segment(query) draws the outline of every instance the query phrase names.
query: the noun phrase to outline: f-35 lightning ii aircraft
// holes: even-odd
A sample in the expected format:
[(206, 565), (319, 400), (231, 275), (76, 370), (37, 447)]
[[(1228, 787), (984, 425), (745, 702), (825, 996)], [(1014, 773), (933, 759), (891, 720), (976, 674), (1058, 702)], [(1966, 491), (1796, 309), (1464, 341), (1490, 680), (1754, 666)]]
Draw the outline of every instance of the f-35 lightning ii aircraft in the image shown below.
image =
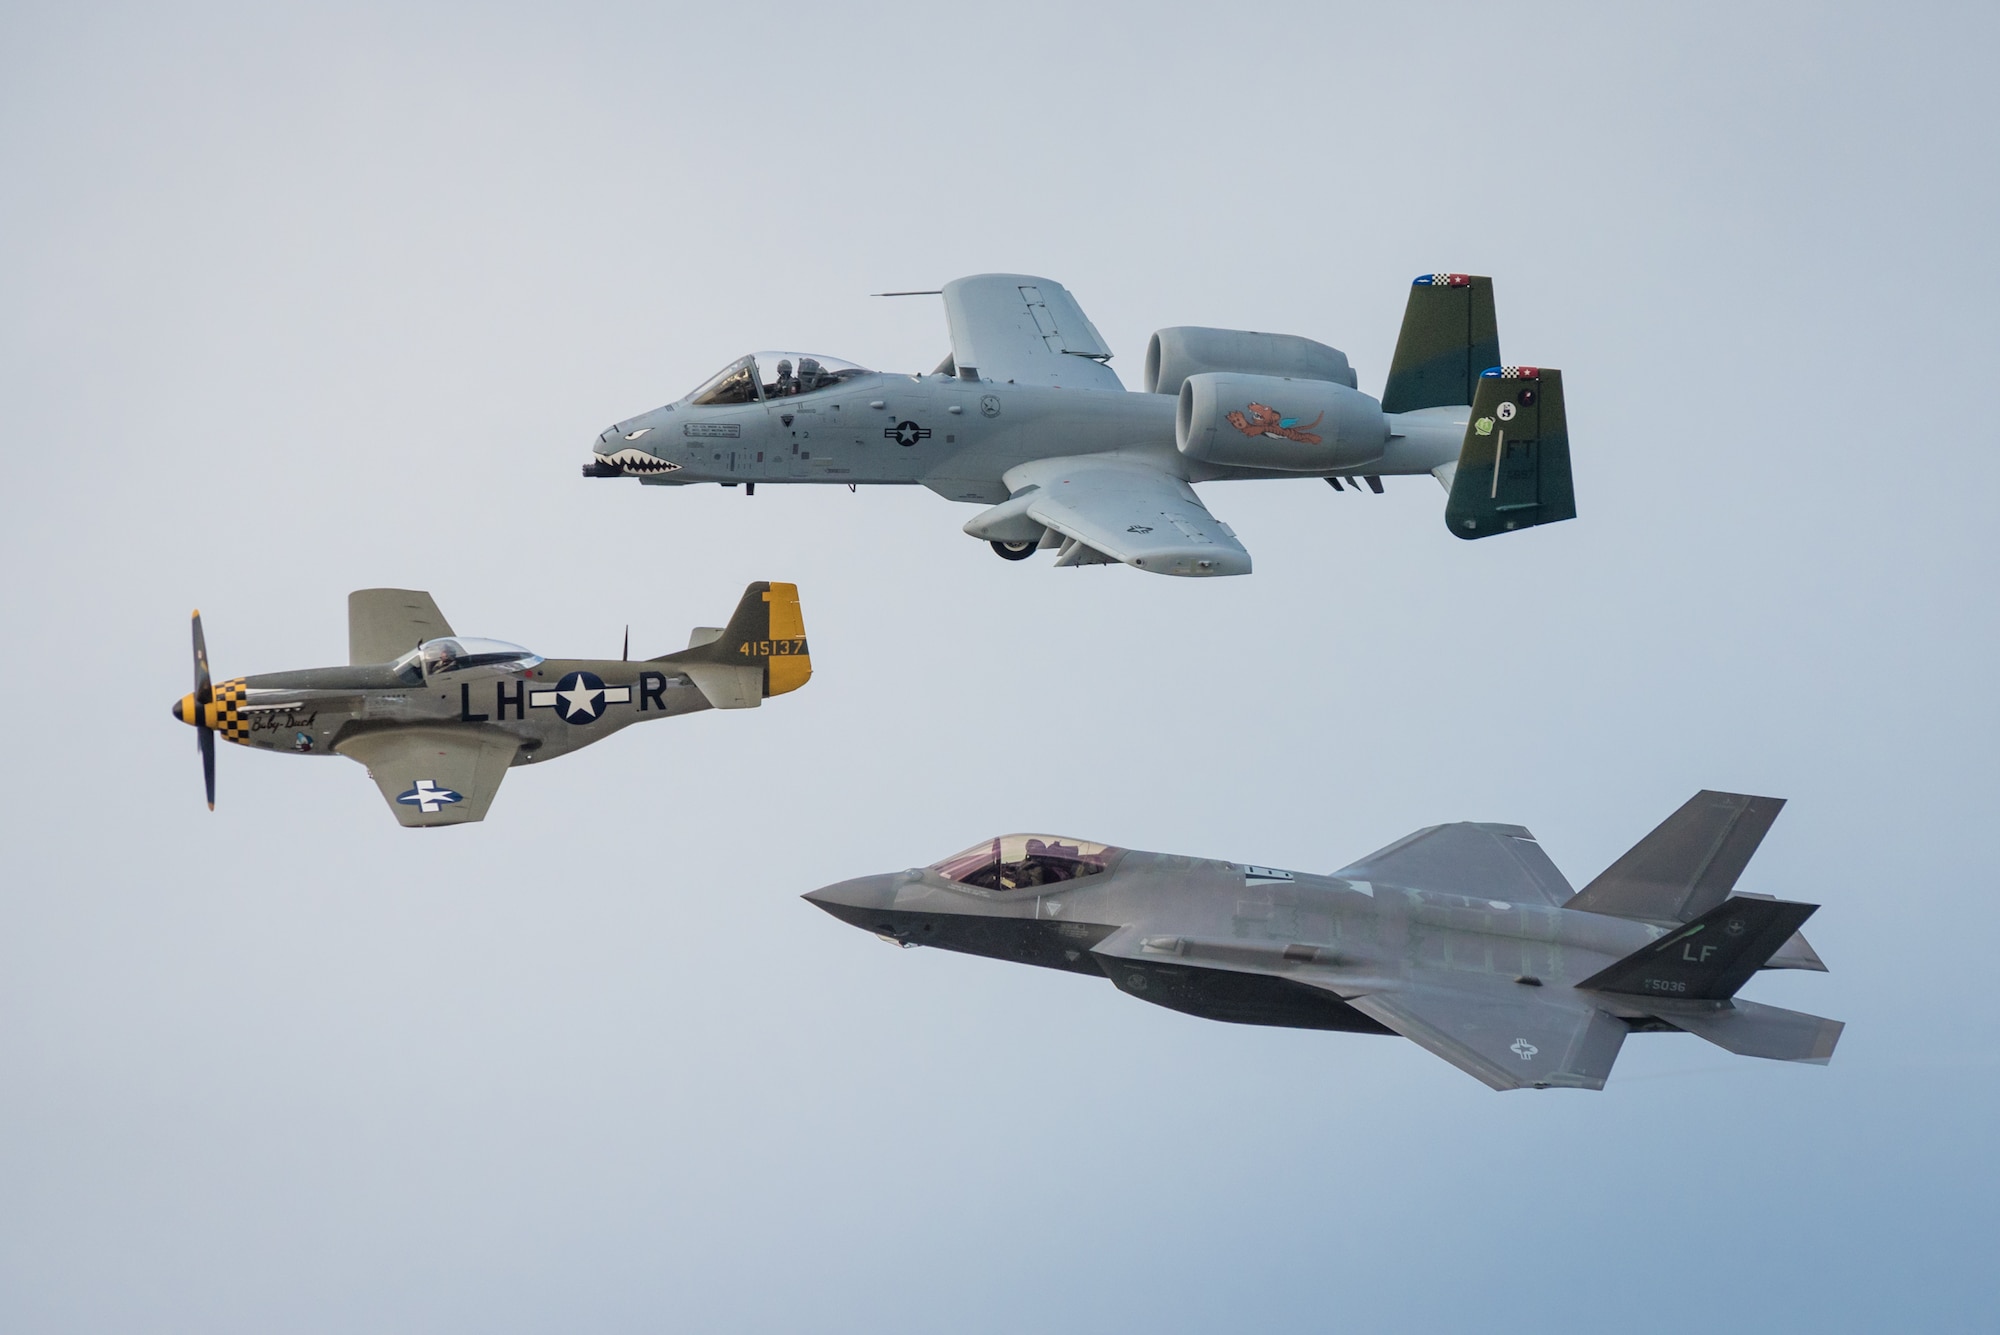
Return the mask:
[(1575, 517), (1560, 373), (1501, 365), (1491, 279), (1452, 273), (1416, 278), (1382, 399), (1362, 394), (1344, 352), (1298, 336), (1191, 327), (1161, 329), (1150, 338), (1142, 393), (1125, 393), (1100, 335), (1062, 284), (1025, 274), (985, 274), (957, 279), (941, 288), (953, 350), (930, 375), (879, 374), (831, 357), (766, 352), (738, 358), (684, 399), (611, 426), (597, 440), (586, 477), (634, 477), (654, 485), (791, 483), (922, 484), (948, 499), (986, 506), (963, 529), (1012, 561), (1052, 548), (1061, 567), (1122, 562), (1148, 572), (1187, 576), (1249, 574), (1252, 559), (1229, 527), (1212, 516), (1189, 484), (1224, 479), (1321, 477), (1337, 490), (1381, 492), (1384, 475), (1432, 474), (1447, 488), (1446, 525), (1459, 538), (1475, 538)]
[(748, 708), (804, 685), (812, 672), (795, 584), (757, 582), (748, 586), (727, 628), (696, 628), (687, 649), (648, 660), (547, 660), (514, 644), (457, 636), (426, 591), (363, 589), (349, 595), (350, 665), (237, 678), (212, 686), (199, 611), (193, 617), (195, 690), (174, 705), (174, 717), (197, 727), (209, 808), (215, 803), (214, 737), (265, 750), (311, 755), (344, 755), (364, 764), (402, 825), (427, 827), (481, 821), (509, 767), (566, 755), (635, 723), (708, 709)]
[(1797, 929), (1818, 907), (1730, 890), (1784, 803), (1779, 799), (1702, 791), (1581, 891), (1575, 893), (1524, 827), (1469, 822), (1424, 828), (1328, 876), (1145, 852), (1050, 836), (1004, 835), (925, 868), (846, 881), (804, 896), (838, 918), (902, 945), (924, 945), (1108, 978), (1127, 994), (1177, 1011), (1239, 1023), (1402, 1035), (1495, 1088), (1602, 1087), (1628, 1032), (1685, 1030), (1737, 1054), (1824, 1065), (1842, 1032), (1842, 1023), (1735, 998), (1738, 990), (1759, 968), (1826, 969)]

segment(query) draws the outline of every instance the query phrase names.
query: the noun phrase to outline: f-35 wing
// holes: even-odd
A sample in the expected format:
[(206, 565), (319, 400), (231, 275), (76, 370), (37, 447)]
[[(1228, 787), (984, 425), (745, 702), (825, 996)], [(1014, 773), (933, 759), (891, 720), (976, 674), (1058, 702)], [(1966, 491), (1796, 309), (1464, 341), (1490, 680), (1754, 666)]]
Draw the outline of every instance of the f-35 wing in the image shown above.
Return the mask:
[(1057, 566), (1117, 561), (1155, 573), (1189, 576), (1249, 574), (1252, 559), (1227, 526), (1213, 517), (1185, 481), (1140, 461), (1100, 455), (1041, 460), (1010, 470), (1006, 476), (1015, 498), (989, 514), (1014, 508), (1064, 538)]
[(1116, 374), (1105, 364), (1113, 354), (1066, 288), (1053, 280), (1021, 274), (983, 274), (954, 279), (942, 288), (956, 368), (962, 377), (1027, 384), (1124, 391)]
[(1400, 988), (1347, 997), (1348, 1004), (1496, 1089), (1558, 1087), (1602, 1089), (1629, 1027), (1607, 1011), (1578, 1000), (1572, 990), (1529, 986), (1497, 976), (1455, 974), (1429, 979), (1419, 972)]
[(349, 595), (350, 664), (378, 664), (393, 661), (425, 640), (450, 636), (454, 633), (428, 592), (423, 591), (383, 588), (356, 590)]
[(468, 823), (482, 820), (520, 745), (506, 734), (422, 727), (408, 727), (368, 733), (337, 744), (336, 751), (363, 763), (401, 825), (422, 827)]

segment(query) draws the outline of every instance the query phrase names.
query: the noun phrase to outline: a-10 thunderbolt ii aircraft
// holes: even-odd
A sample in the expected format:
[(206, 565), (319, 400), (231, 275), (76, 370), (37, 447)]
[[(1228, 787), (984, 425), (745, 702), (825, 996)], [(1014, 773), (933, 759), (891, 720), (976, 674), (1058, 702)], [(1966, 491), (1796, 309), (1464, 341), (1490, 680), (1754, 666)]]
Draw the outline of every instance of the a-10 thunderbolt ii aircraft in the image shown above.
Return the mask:
[(211, 684), (200, 613), (193, 614), (194, 691), (174, 704), (174, 717), (197, 727), (209, 808), (215, 808), (215, 736), (254, 748), (304, 755), (343, 755), (363, 763), (402, 825), (428, 827), (481, 821), (509, 767), (567, 755), (631, 724), (703, 710), (747, 708), (805, 685), (812, 671), (795, 584), (758, 582), (748, 586), (726, 628), (695, 628), (688, 649), (645, 660), (545, 659), (515, 644), (457, 636), (426, 591), (369, 588), (349, 594), (349, 665), (251, 676)]
[(1198, 1016), (1239, 1023), (1402, 1035), (1495, 1088), (1602, 1087), (1628, 1032), (1685, 1030), (1737, 1054), (1824, 1065), (1840, 1037), (1842, 1023), (1736, 998), (1737, 991), (1759, 968), (1825, 969), (1797, 929), (1818, 907), (1731, 890), (1783, 803), (1780, 799), (1702, 791), (1581, 891), (1575, 892), (1524, 827), (1466, 822), (1424, 828), (1328, 876), (1131, 850), (1052, 836), (1004, 835), (924, 868), (845, 881), (804, 896), (838, 918), (905, 946), (924, 945), (1108, 978), (1130, 996)]
[(1191, 327), (1161, 329), (1149, 340), (1142, 393), (1128, 393), (1108, 364), (1112, 352), (1062, 284), (1029, 275), (984, 273), (942, 287), (952, 351), (931, 374), (880, 374), (831, 357), (765, 352), (738, 358), (686, 397), (604, 430), (583, 473), (663, 485), (789, 483), (921, 484), (949, 499), (986, 506), (963, 527), (1009, 560), (1053, 548), (1057, 566), (1122, 563), (1153, 573), (1196, 576), (1248, 574), (1252, 560), (1229, 526), (1214, 518), (1189, 484), (1227, 479), (1320, 477), (1337, 489), (1381, 493), (1385, 475), (1433, 474), (1447, 489), (1446, 524), (1457, 537), (1475, 538), (1575, 517), (1560, 373), (1501, 364), (1490, 278), (1440, 273), (1416, 278), (1381, 400), (1362, 393), (1344, 352), (1299, 336)]

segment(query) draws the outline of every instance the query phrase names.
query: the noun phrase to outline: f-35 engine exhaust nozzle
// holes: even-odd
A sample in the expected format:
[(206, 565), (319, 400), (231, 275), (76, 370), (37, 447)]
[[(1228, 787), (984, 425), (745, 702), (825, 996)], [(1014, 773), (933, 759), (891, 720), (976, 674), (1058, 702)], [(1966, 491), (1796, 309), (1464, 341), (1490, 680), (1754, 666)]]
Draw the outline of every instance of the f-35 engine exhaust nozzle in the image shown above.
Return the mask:
[(1343, 351), (1301, 336), (1197, 327), (1173, 327), (1156, 331), (1149, 340), (1144, 369), (1144, 391), (1175, 396), (1190, 376), (1208, 372), (1227, 372), (1326, 381), (1357, 388), (1357, 377)]
[(1212, 464), (1313, 474), (1360, 467), (1382, 458), (1391, 431), (1378, 401), (1346, 384), (1324, 380), (1230, 373), (1201, 373), (1188, 376), (1179, 390), (1176, 418), (1176, 443), (1183, 456)]

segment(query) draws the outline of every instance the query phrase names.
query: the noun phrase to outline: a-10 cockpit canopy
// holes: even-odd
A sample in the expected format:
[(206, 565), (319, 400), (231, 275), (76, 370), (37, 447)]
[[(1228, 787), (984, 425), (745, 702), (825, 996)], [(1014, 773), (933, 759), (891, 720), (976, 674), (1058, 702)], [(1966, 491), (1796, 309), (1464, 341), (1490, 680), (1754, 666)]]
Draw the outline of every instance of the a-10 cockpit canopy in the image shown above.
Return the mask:
[(949, 880), (991, 890), (1011, 890), (1055, 884), (1101, 873), (1121, 850), (1108, 845), (1048, 835), (1012, 834), (993, 838), (932, 865), (932, 869)]
[(432, 639), (424, 642), (397, 662), (397, 667), (425, 679), (441, 674), (474, 668), (495, 669), (502, 671), (527, 671), (542, 662), (543, 658), (520, 646), (497, 640), (457, 636)]
[(767, 351), (741, 357), (713, 376), (688, 397), (693, 406), (729, 405), (792, 397), (825, 389), (869, 372), (864, 368), (837, 358), (785, 352)]

